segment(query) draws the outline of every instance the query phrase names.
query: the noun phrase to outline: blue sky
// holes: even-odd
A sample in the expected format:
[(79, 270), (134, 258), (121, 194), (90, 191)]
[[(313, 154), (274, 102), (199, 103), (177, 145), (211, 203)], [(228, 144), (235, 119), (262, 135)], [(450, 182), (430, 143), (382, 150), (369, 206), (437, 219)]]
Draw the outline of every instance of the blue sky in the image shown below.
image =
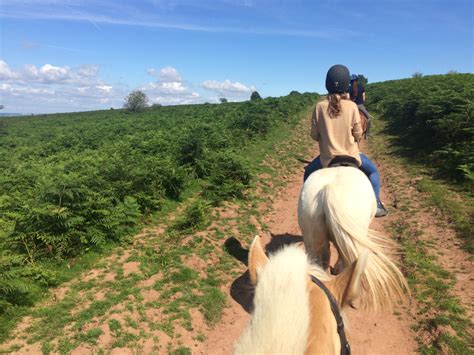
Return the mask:
[(347, 65), (352, 73), (363, 74), (372, 82), (409, 77), (415, 72), (438, 74), (450, 71), (473, 72), (473, 2), (469, 0), (381, 0), (377, 1), (299, 0), (144, 0), (140, 1), (36, 0), (22, 1), (0, 0), (0, 102), (7, 112), (38, 113), (92, 110), (122, 107), (124, 97), (133, 90), (142, 90), (148, 95), (151, 103), (174, 104), (217, 102), (221, 96), (233, 101), (247, 100), (253, 90), (258, 90), (262, 96), (282, 96), (293, 90), (325, 93), (324, 78), (329, 66), (340, 63)]

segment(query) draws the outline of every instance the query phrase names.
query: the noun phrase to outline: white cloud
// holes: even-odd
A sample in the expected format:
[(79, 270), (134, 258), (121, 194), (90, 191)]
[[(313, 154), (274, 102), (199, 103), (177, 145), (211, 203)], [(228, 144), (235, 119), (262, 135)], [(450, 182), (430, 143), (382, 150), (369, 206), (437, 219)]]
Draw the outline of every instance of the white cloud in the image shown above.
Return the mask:
[(174, 105), (183, 104), (198, 103), (202, 101), (201, 96), (196, 92), (192, 91), (188, 84), (184, 82), (180, 74), (177, 69), (171, 66), (166, 66), (159, 70), (152, 68), (147, 69), (147, 73), (151, 76), (157, 78), (157, 81), (151, 82), (142, 86), (139, 90), (143, 91), (150, 99), (151, 103), (159, 103), (163, 105)]
[(3, 104), (9, 112), (30, 113), (53, 112), (87, 110), (104, 108), (104, 104), (121, 107), (128, 90), (124, 87), (116, 87), (106, 83), (98, 77), (98, 65), (84, 65), (76, 68), (54, 65), (49, 63), (39, 66), (28, 64), (19, 69), (11, 68), (5, 61), (0, 59), (0, 78), (4, 81), (0, 86), (0, 94)]
[(113, 87), (114, 86), (106, 85), (100, 85), (96, 86), (97, 89), (107, 92), (111, 92)]
[(160, 95), (152, 97), (151, 100), (152, 103), (158, 103), (162, 105), (172, 105), (191, 104), (203, 103), (203, 100), (199, 94), (195, 92), (191, 92), (186, 94), (178, 96), (170, 96)]
[(3, 80), (10, 80), (15, 78), (16, 77), (16, 73), (13, 72), (10, 68), (8, 64), (4, 61), (0, 59), (0, 79)]
[(213, 80), (207, 80), (202, 83), (202, 87), (209, 90), (216, 92), (222, 95), (228, 95), (232, 96), (239, 95), (237, 96), (248, 94), (256, 90), (254, 86), (248, 86), (243, 84), (239, 82), (232, 82), (229, 80), (225, 80), (221, 82)]
[(161, 68), (159, 72), (154, 68), (149, 68), (147, 69), (147, 73), (151, 76), (156, 78), (161, 82), (181, 82), (182, 78), (177, 69), (171, 66), (168, 66)]
[(0, 87), (0, 92), (7, 93), (16, 96), (23, 94), (31, 94), (33, 95), (38, 94), (45, 95), (45, 94), (49, 95), (53, 95), (56, 91), (46, 88), (24, 87), (17, 87), (7, 84), (2, 84)]
[(218, 102), (218, 97), (224, 96), (230, 100), (237, 101), (247, 98), (254, 87), (227, 80), (221, 82), (208, 80), (200, 86), (215, 92), (212, 97), (204, 96), (197, 90), (194, 85), (184, 80), (178, 71), (173, 66), (167, 66), (160, 69), (149, 68), (148, 73), (153, 76), (156, 80), (134, 87), (129, 87), (125, 84), (114, 84), (106, 82), (99, 77), (99, 68), (95, 65), (86, 65), (75, 67), (57, 65), (49, 63), (42, 65), (27, 64), (20, 68), (11, 68), (6, 61), (0, 59), (0, 97), (8, 112), (29, 113), (42, 113), (80, 111), (122, 107), (126, 96), (133, 90), (142, 90), (149, 98), (151, 103), (159, 103), (163, 105), (193, 104), (207, 102)]
[(36, 67), (36, 66), (29, 64), (28, 64), (24, 66), (24, 75), (25, 75), (27, 79), (31, 79), (35, 78), (39, 76), (39, 71)]
[(95, 77), (98, 73), (98, 66), (94, 65), (85, 65), (81, 67), (80, 67), (77, 72), (80, 77)]
[(66, 67), (60, 67), (54, 66), (50, 64), (44, 64), (39, 70), (39, 80), (46, 82), (60, 82), (65, 81), (71, 79), (71, 75), (69, 67), (65, 66)]
[(187, 91), (188, 91), (188, 89), (183, 83), (179, 82), (163, 82), (155, 84), (153, 83), (151, 84), (154, 88), (159, 90), (164, 93), (168, 93), (170, 94), (177, 93), (181, 93)]
[(163, 82), (181, 82), (182, 80), (181, 76), (180, 75), (176, 69), (170, 66), (169, 66), (162, 68), (160, 71), (160, 80)]
[(53, 84), (70, 84), (89, 83), (97, 81), (98, 69), (97, 65), (85, 65), (72, 69), (68, 66), (56, 66), (48, 63), (38, 67), (32, 64), (26, 64), (20, 69), (11, 69), (9, 65), (3, 60), (0, 59), (0, 79), (5, 81), (18, 83), (21, 82), (30, 84), (34, 82), (38, 83)]

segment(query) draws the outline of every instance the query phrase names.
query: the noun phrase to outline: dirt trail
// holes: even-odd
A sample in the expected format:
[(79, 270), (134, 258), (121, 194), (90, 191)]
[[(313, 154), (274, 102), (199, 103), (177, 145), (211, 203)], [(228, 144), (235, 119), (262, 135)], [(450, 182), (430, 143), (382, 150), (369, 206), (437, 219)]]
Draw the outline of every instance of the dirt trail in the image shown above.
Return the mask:
[[(410, 329), (412, 324), (410, 318), (403, 309), (394, 312), (399, 315), (389, 314), (373, 314), (358, 310), (350, 310), (346, 312), (349, 322), (348, 336), (354, 354), (380, 354), (384, 353), (395, 354), (415, 354), (417, 345), (414, 339), (414, 335)], [(278, 193), (273, 206), (273, 213), (264, 218), (271, 231), (262, 235), (264, 243), (269, 243), (273, 236), (280, 237), (297, 238), (301, 241), (301, 233), (297, 221), (297, 202), (302, 183), (302, 174), (300, 170), (289, 178), (287, 187)], [(232, 353), (233, 343), (240, 336), (251, 316), (229, 295), (231, 305), (226, 311), (221, 323), (208, 335), (208, 339), (198, 351), (203, 354), (227, 354)], [(372, 228), (382, 232), (385, 220), (379, 218), (373, 223)]]

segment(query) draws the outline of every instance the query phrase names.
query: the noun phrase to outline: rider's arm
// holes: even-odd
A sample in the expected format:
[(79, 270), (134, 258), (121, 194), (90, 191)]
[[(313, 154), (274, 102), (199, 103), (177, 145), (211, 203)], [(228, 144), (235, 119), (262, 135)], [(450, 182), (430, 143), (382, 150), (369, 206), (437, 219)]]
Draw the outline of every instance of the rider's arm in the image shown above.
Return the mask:
[(313, 111), (312, 115), (311, 124), (311, 136), (314, 140), (319, 141), (319, 131), (317, 127), (317, 115), (316, 110), (317, 112), (317, 106)]
[(359, 111), (355, 105), (354, 106), (353, 110), (352, 125), (352, 134), (356, 142), (359, 142), (362, 137), (362, 133), (363, 133), (361, 125), (361, 121)]

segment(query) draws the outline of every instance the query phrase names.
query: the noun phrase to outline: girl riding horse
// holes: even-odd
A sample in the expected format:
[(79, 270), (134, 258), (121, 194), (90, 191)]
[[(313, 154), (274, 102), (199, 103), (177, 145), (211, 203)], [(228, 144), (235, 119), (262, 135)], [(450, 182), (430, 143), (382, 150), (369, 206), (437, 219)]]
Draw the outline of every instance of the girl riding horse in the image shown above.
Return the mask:
[(376, 217), (380, 217), (385, 216), (388, 212), (384, 206), (380, 199), (380, 176), (374, 163), (364, 154), (359, 152), (358, 143), (362, 136), (361, 120), (357, 105), (352, 101), (343, 99), (349, 89), (350, 76), (348, 68), (342, 65), (334, 65), (328, 70), (326, 78), (326, 87), (328, 91), (327, 98), (317, 103), (312, 115), (311, 137), (315, 140), (319, 142), (320, 155), (305, 168), (304, 181), (313, 172), (319, 169), (329, 167), (332, 160), (342, 156), (347, 157), (352, 161), (353, 165), (357, 166), (368, 176), (374, 191), (377, 203)]

